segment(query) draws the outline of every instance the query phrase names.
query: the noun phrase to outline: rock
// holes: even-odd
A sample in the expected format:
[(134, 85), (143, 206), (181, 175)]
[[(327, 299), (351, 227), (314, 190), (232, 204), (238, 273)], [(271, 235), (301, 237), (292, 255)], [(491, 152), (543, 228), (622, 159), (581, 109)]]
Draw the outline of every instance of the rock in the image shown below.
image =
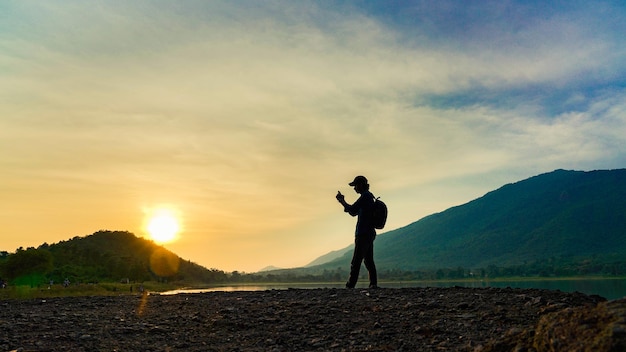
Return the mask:
[[(619, 352), (626, 351), (626, 299), (596, 303), (591, 302), (578, 306), (572, 306), (555, 311), (557, 307), (563, 307), (559, 304), (551, 304), (541, 309), (540, 312), (551, 312), (541, 316), (535, 329), (527, 329), (520, 331), (512, 329), (507, 335), (491, 341), (485, 346), (481, 346), (477, 351), (483, 352), (500, 351), (528, 351), (543, 352), (566, 351), (613, 352)], [(597, 300), (602, 299), (596, 296), (591, 298)]]
[(622, 299), (598, 304), (597, 306), (588, 306), (568, 308), (542, 317), (539, 322), (533, 344), (538, 352), (547, 351), (553, 351), (556, 346), (561, 350), (578, 351), (611, 352), (626, 351), (626, 326), (624, 322), (626, 318), (626, 300)]

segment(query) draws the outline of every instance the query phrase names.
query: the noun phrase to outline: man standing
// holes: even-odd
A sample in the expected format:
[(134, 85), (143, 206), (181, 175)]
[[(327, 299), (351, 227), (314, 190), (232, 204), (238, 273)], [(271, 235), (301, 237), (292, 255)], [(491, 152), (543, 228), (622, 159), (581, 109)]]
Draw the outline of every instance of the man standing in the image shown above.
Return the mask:
[(357, 176), (353, 181), (349, 183), (360, 196), (354, 204), (348, 204), (345, 200), (344, 195), (338, 192), (335, 198), (344, 206), (344, 211), (348, 213), (352, 216), (358, 216), (357, 221), (355, 235), (355, 246), (353, 256), (351, 263), (350, 276), (345, 288), (354, 288), (357, 282), (362, 261), (364, 263), (369, 274), (370, 288), (377, 288), (377, 273), (373, 255), (373, 243), (376, 237), (376, 233), (373, 218), (374, 206), (375, 200), (373, 195), (369, 190), (368, 180), (363, 176)]

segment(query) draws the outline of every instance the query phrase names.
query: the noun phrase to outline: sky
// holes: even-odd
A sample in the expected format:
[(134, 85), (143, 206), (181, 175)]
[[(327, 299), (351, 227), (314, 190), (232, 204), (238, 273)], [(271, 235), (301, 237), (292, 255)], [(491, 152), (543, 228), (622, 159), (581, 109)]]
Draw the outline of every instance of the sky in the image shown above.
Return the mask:
[(387, 226), (381, 233), (403, 227), (423, 217), (470, 201), (504, 185), (558, 169), (581, 170), (626, 168), (626, 5), (621, 1), (201, 1), (58, 1), (4, 0), (0, 4), (0, 248), (8, 251), (85, 236), (100, 230), (123, 230), (149, 239), (145, 226), (151, 214), (166, 209), (175, 215), (180, 229), (175, 241), (163, 245), (186, 260), (219, 270), (253, 272), (270, 265), (285, 268), (302, 266), (327, 253), (353, 243), (355, 219), (344, 213), (334, 196), (339, 189), (351, 203), (359, 196), (347, 184), (357, 175), (366, 175), (375, 196), (380, 196), (390, 208)]

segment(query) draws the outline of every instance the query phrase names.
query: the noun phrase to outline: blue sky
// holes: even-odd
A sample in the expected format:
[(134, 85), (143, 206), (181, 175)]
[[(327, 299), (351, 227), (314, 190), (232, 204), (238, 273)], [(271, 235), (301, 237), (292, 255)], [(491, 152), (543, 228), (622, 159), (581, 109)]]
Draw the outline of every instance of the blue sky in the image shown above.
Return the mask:
[(2, 173), (0, 211), (4, 234), (0, 249), (9, 250), (86, 235), (101, 229), (127, 230), (143, 236), (147, 216), (164, 207), (177, 214), (182, 228), (177, 241), (165, 245), (185, 259), (218, 269), (253, 271), (268, 265), (293, 268), (351, 243), (354, 224), (333, 198), (339, 188), (351, 202), (357, 197), (346, 184), (358, 173), (369, 177), (374, 193), (383, 197), (390, 206), (389, 230), (476, 198), (505, 184), (557, 169), (589, 170), (623, 168), (626, 164), (626, 38), (626, 6), (617, 1), (396, 1), (297, 1), (171, 1), (3, 1), (0, 5), (0, 166)]

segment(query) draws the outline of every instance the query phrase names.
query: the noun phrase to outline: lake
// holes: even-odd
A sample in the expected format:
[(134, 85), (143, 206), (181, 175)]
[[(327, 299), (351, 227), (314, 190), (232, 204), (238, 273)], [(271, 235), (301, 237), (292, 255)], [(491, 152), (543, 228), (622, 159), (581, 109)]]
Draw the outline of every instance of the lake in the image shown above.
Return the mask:
[[(517, 288), (529, 288), (559, 290), (565, 292), (579, 292), (591, 295), (595, 294), (610, 300), (626, 297), (626, 279), (622, 278), (609, 279), (605, 278), (578, 278), (576, 279), (552, 279), (530, 280), (476, 280), (466, 281), (398, 282), (381, 282), (380, 286), (386, 288), (425, 287), (448, 287), (457, 286), (478, 288), (482, 287)], [(297, 283), (293, 284), (252, 284), (210, 287), (195, 289), (181, 289), (164, 292), (160, 294), (171, 294), (190, 293), (244, 291), (278, 290), (291, 288), (302, 289), (327, 288), (343, 288), (343, 283)], [(357, 285), (357, 289), (367, 287), (366, 283), (364, 286)]]

